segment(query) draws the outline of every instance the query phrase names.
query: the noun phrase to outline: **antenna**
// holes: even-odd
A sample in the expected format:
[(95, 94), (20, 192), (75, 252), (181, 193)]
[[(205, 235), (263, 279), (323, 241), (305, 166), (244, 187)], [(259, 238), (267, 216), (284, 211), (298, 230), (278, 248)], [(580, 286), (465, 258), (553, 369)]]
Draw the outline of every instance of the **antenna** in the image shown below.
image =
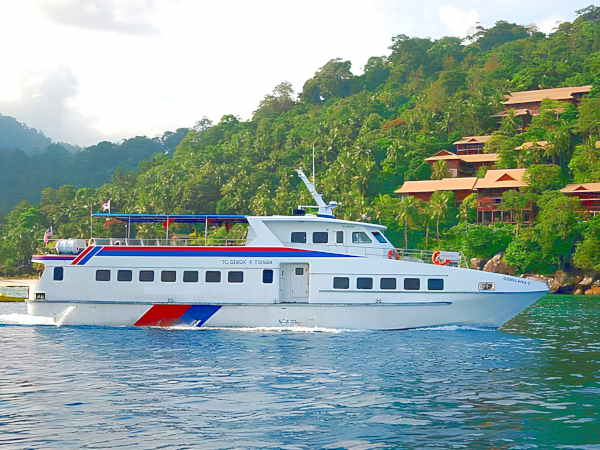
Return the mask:
[(323, 199), (320, 193), (318, 193), (316, 189), (314, 184), (310, 182), (304, 173), (301, 169), (295, 169), (298, 175), (304, 183), (317, 205), (318, 206), (301, 206), (298, 208), (318, 208), (318, 214), (321, 215), (333, 217), (333, 210), (338, 204), (337, 202), (333, 201), (326, 204)]

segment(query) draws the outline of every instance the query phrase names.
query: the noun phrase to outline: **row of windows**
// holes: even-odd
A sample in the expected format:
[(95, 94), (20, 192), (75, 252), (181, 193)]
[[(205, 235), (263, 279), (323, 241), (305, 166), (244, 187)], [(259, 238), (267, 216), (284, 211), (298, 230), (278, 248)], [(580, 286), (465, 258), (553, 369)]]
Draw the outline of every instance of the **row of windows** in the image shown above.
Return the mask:
[[(403, 286), (404, 290), (421, 290), (421, 280), (418, 278), (403, 278)], [(397, 278), (380, 278), (379, 283), (379, 289), (384, 290), (393, 290), (397, 289)], [(350, 281), (349, 277), (333, 277), (333, 289), (350, 289)], [(373, 289), (373, 278), (369, 277), (356, 277), (356, 289)], [(432, 278), (427, 280), (427, 290), (444, 290), (444, 280)]]
[[(177, 282), (177, 272), (173, 270), (161, 270), (159, 279), (163, 282)], [(227, 281), (230, 283), (243, 283), (244, 279), (244, 272), (240, 271), (227, 271)], [(155, 271), (151, 270), (139, 270), (137, 279), (141, 282), (153, 282), (155, 279)], [(131, 282), (133, 279), (133, 271), (128, 269), (118, 269), (116, 279), (122, 282)], [(182, 281), (188, 283), (194, 283), (199, 281), (199, 271), (190, 270), (183, 272)], [(220, 283), (222, 275), (220, 271), (205, 271), (205, 282), (210, 283)], [(95, 275), (96, 281), (111, 281), (111, 271), (107, 269), (97, 269)], [(268, 284), (273, 283), (273, 269), (264, 269), (262, 272), (262, 282)], [(64, 277), (64, 271), (63, 267), (55, 267), (53, 270), (53, 280), (58, 281), (63, 281)]]
[[(208, 283), (220, 283), (222, 279), (222, 272), (215, 270), (206, 270), (204, 280)], [(244, 283), (244, 271), (227, 271), (227, 281), (230, 283)], [(182, 281), (186, 283), (194, 283), (199, 281), (199, 271), (194, 270), (183, 271)], [(177, 272), (173, 270), (162, 270), (160, 273), (160, 282), (177, 282)], [(137, 279), (141, 282), (153, 282), (155, 279), (155, 271), (151, 270), (139, 270)], [(117, 269), (117, 281), (129, 282), (133, 280), (133, 271), (128, 269)], [(111, 281), (111, 270), (105, 269), (97, 269), (95, 276), (96, 281)], [(262, 282), (268, 284), (273, 283), (273, 269), (264, 269), (262, 272)]]
[[(370, 236), (365, 232), (359, 231), (361, 232), (352, 232), (351, 236), (353, 244), (369, 244), (373, 242)], [(320, 232), (312, 232), (312, 243), (319, 244), (324, 244), (329, 243), (329, 232)], [(307, 243), (307, 232), (291, 232), (290, 241), (293, 243)], [(387, 243), (385, 238), (379, 231), (370, 232), (377, 242), (382, 243)], [(335, 231), (335, 243), (340, 244), (344, 243), (344, 231)]]

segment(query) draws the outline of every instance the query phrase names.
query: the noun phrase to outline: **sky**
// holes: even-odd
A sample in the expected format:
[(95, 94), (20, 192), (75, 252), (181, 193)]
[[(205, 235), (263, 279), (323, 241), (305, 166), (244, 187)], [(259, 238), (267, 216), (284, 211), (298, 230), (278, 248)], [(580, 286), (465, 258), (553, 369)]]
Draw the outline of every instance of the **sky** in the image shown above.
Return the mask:
[(205, 116), (217, 123), (224, 114), (233, 114), (244, 120), (250, 118), (262, 98), (282, 81), (290, 81), (296, 90), (331, 58), (352, 60), (354, 74), (360, 74), (369, 56), (388, 55), (392, 37), (399, 34), (422, 37), (467, 36), (477, 23), (489, 28), (499, 19), (537, 27), (548, 33), (560, 22), (574, 20), (576, 11), (598, 0), (307, 0), (1, 0), (0, 5), (0, 35), (3, 63), (0, 72), (0, 114), (9, 115), (43, 132), (54, 140), (79, 145), (90, 145), (102, 140), (117, 140), (138, 135), (156, 136), (167, 130), (192, 126)]

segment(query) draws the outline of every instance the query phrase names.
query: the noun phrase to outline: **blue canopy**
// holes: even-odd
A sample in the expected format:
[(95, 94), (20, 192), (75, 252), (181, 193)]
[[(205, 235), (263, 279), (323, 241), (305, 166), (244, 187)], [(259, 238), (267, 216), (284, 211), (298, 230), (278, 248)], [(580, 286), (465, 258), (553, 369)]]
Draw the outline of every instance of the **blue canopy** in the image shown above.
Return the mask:
[(168, 221), (170, 223), (206, 223), (211, 224), (234, 223), (247, 223), (246, 215), (222, 215), (200, 214), (136, 214), (114, 213), (93, 213), (91, 216), (101, 218), (112, 218), (127, 223), (163, 223)]

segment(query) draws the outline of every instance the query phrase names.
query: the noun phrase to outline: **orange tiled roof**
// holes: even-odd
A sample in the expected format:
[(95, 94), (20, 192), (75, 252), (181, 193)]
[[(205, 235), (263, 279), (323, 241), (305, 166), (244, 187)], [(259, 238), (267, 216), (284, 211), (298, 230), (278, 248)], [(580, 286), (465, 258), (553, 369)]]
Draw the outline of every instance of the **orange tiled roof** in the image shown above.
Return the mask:
[(424, 160), (428, 162), (433, 161), (444, 160), (448, 160), (461, 159), (459, 158), (461, 157), (456, 154), (446, 150), (443, 150), (439, 152)]
[(477, 179), (477, 183), (475, 185), (475, 189), (490, 188), (500, 188), (523, 187), (527, 186), (525, 179), (526, 169), (495, 169), (493, 170), (488, 170), (484, 178)]
[(444, 178), (440, 180), (408, 181), (405, 182), (402, 187), (393, 192), (397, 194), (420, 193), (426, 193), (438, 191), (472, 190), (477, 180), (477, 177), (467, 177), (463, 178)]
[(484, 144), (491, 139), (492, 136), (466, 136), (461, 138), (461, 140), (454, 142), (453, 141), (453, 145), (463, 144), (476, 143), (482, 143)]
[[(511, 109), (512, 114), (516, 117), (527, 115), (533, 115), (529, 109), (521, 108), (517, 108), (519, 109)], [(505, 117), (509, 115), (509, 111), (508, 110), (495, 114), (490, 117)]]
[(486, 162), (495, 162), (499, 161), (499, 154), (495, 153), (485, 153), (481, 154), (460, 155), (460, 159), (465, 162), (469, 163)]
[(587, 93), (591, 91), (592, 87), (590, 84), (586, 86), (570, 87), (525, 91), (513, 92), (506, 96), (506, 100), (502, 103), (505, 105), (511, 105), (515, 104), (540, 102), (545, 99), (560, 100), (569, 100), (574, 98), (573, 95)]
[(547, 141), (538, 141), (534, 142), (525, 142), (521, 145), (515, 148), (517, 150), (524, 150), (532, 148), (545, 148), (552, 144)]
[(564, 193), (590, 192), (600, 192), (600, 182), (592, 183), (569, 184), (560, 190), (560, 191)]
[(433, 162), (441, 160), (459, 160), (467, 163), (488, 162), (495, 162), (499, 160), (499, 155), (495, 153), (482, 154), (459, 155), (446, 151), (442, 151), (430, 157), (425, 159), (424, 161), (429, 162)]

